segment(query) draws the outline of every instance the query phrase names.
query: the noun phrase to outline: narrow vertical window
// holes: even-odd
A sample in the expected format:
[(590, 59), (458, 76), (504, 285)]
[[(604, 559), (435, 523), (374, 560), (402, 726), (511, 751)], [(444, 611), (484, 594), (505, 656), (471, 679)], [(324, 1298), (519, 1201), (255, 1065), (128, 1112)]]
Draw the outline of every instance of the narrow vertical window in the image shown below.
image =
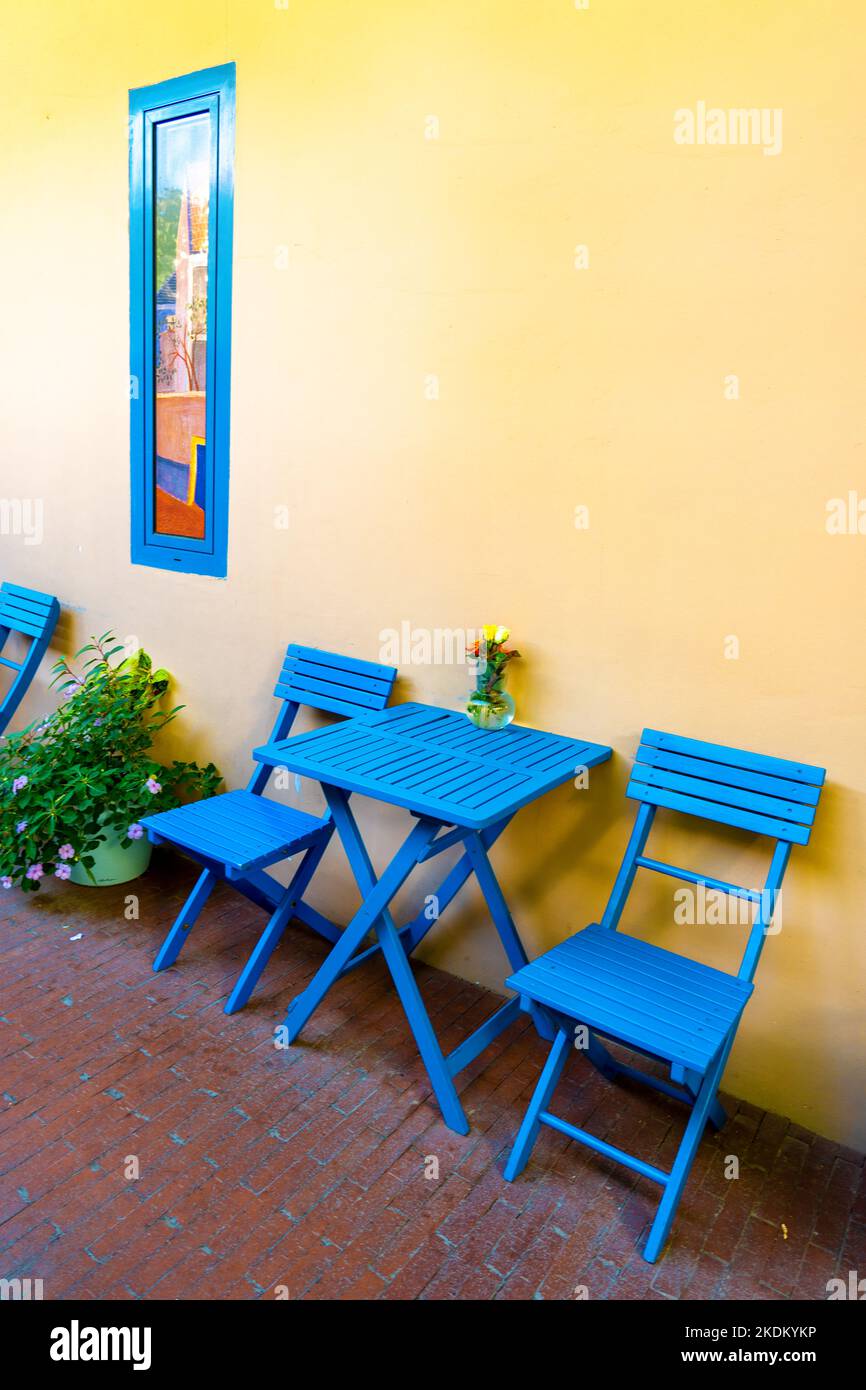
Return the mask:
[(234, 64), (185, 76), (130, 93), (130, 158), (132, 562), (224, 577), (227, 557), (234, 107)]

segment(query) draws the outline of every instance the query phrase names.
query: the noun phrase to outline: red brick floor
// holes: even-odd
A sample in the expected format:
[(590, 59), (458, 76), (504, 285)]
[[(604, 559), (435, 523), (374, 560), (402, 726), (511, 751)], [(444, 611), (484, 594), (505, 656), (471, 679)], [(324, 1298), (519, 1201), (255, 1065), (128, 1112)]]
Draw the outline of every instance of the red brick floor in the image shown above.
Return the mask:
[[(866, 1268), (866, 1186), (864, 1158), (774, 1115), (735, 1101), (725, 1130), (704, 1140), (665, 1256), (653, 1267), (637, 1252), (658, 1192), (651, 1184), (545, 1130), (526, 1173), (513, 1185), (502, 1181), (502, 1164), (544, 1056), (543, 1046), (525, 1021), (515, 1025), (475, 1064), (461, 1088), (473, 1131), (463, 1139), (443, 1126), (383, 966), (373, 961), (342, 980), (292, 1049), (275, 1050), (272, 1029), (323, 956), (324, 944), (298, 927), (289, 930), (247, 1009), (228, 1019), (221, 1007), (263, 918), (257, 910), (227, 890), (215, 895), (175, 969), (157, 978), (149, 966), (190, 879), (189, 867), (167, 859), (146, 878), (122, 889), (50, 889), (25, 901), (16, 891), (2, 897), (0, 928), (0, 1277), (43, 1278), (45, 1298), (555, 1299), (824, 1299), (828, 1279)], [(577, 1055), (556, 1098), (559, 1113), (664, 1167), (669, 1166), (681, 1131), (682, 1107), (631, 1083), (609, 1085)], [(440, 1037), (449, 1048), (493, 1009), (492, 994), (423, 965), (418, 973)], [(124, 919), (124, 896), (140, 893), (140, 921)], [(727, 1154), (740, 1158), (739, 1180), (723, 1176)]]

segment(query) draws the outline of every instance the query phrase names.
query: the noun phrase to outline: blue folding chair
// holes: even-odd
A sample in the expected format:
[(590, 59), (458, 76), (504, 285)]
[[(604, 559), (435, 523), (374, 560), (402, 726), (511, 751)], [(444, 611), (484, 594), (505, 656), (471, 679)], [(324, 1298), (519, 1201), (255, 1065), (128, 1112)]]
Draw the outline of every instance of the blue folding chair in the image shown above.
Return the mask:
[[(753, 978), (793, 844), (808, 843), (825, 771), (818, 768), (645, 728), (626, 793), (639, 803), (635, 824), (602, 921), (590, 925), (511, 976), (506, 983), (520, 993), (522, 1007), (536, 1004), (556, 1031), (552, 1047), (506, 1165), (505, 1178), (512, 1182), (525, 1166), (543, 1123), (659, 1184), (664, 1192), (642, 1254), (654, 1263), (665, 1243), (706, 1122), (719, 1129), (727, 1117), (716, 1095), (743, 1009), (753, 990)], [(553, 1115), (548, 1108), (572, 1046), (585, 1046), (590, 1060), (607, 1077), (628, 1076), (687, 1103), (692, 1109), (672, 1170), (668, 1173)], [(742, 962), (736, 977), (616, 931), (638, 867), (748, 899), (757, 906)], [(776, 841), (764, 890), (753, 890), (644, 856), (645, 845), (658, 807), (773, 837)], [(611, 1039), (670, 1067), (670, 1082), (647, 1074), (613, 1057), (599, 1038)]]
[[(60, 611), (58, 600), (52, 596), (5, 582), (0, 587), (0, 664), (16, 673), (10, 687), (0, 702), (0, 735), (5, 730), (27, 691), (46, 651), (57, 623)], [(23, 659), (18, 661), (2, 654), (12, 631), (31, 639)]]
[[(330, 812), (321, 818), (264, 797), (273, 767), (258, 764), (246, 789), (224, 793), (141, 819), (153, 844), (170, 843), (203, 864), (203, 871), (154, 960), (155, 973), (173, 965), (216, 882), (225, 880), (272, 915), (224, 1007), (228, 1015), (245, 1005), (291, 917), (296, 917), (332, 943), (339, 939), (342, 929), (303, 901), (303, 896), (324, 854), (335, 828)], [(283, 701), (270, 737), (270, 743), (287, 737), (301, 705), (346, 717), (386, 707), (397, 675), (395, 668), (293, 644), (289, 646), (274, 695)], [(287, 888), (265, 872), (266, 867), (300, 853), (304, 854)]]

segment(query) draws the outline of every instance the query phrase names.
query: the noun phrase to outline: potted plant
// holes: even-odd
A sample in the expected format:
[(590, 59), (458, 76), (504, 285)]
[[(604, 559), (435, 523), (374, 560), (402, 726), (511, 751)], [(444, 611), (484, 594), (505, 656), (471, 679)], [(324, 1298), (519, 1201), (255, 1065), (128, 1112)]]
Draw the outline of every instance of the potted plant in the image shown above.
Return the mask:
[(509, 628), (489, 624), (482, 629), (482, 637), (470, 647), (469, 652), (475, 672), (476, 687), (470, 696), (466, 707), (469, 718), (479, 728), (489, 730), (502, 729), (513, 720), (515, 712), (514, 700), (505, 688), (505, 679), (508, 662), (521, 655), (518, 651), (507, 649), (505, 645), (510, 635)]
[(151, 756), (151, 743), (183, 707), (160, 708), (171, 679), (164, 670), (153, 670), (151, 658), (143, 649), (126, 658), (110, 632), (82, 647), (74, 660), (85, 659), (80, 675), (63, 658), (55, 664), (53, 684), (64, 696), (55, 712), (0, 742), (0, 887), (36, 891), (45, 876), (87, 884), (105, 885), (125, 882), (141, 874), (148, 867), (151, 846), (139, 821), (145, 813), (169, 809), (188, 799), (213, 794), (222, 779), (213, 764), (175, 761), (165, 766)]

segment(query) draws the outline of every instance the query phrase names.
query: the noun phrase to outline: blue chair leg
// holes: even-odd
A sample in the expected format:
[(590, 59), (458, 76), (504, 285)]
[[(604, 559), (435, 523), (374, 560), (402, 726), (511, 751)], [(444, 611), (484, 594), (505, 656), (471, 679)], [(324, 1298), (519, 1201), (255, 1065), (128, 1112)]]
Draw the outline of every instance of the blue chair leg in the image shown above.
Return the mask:
[(171, 966), (175, 961), (189, 935), (191, 929), (217, 881), (217, 875), (207, 868), (201, 874), (184, 906), (176, 919), (156, 957), (153, 964), (153, 971), (157, 973)]
[(680, 1201), (683, 1190), (713, 1105), (730, 1048), (730, 1043), (705, 1076), (698, 1093), (690, 1117), (643, 1252), (643, 1258), (651, 1264), (656, 1261), (666, 1241)]
[(618, 1074), (619, 1066), (608, 1050), (595, 1035), (588, 1032), (588, 1046), (586, 1050), (589, 1060), (604, 1077), (609, 1080), (614, 1080)]
[(265, 928), (224, 1007), (224, 1012), (230, 1015), (241, 1009), (248, 1000), (318, 866), (330, 840), (329, 834), (306, 851), (286, 890), (285, 895)]
[[(707, 1121), (715, 1131), (721, 1130), (727, 1121), (727, 1113), (717, 1095), (712, 1102), (707, 1115)], [(699, 1073), (684, 1069), (682, 1077), (682, 1083), (692, 1094), (696, 1098), (700, 1090), (702, 1079)]]
[(537, 1138), (540, 1127), (540, 1114), (546, 1110), (567, 1061), (572, 1043), (572, 1033), (561, 1026), (557, 1033), (504, 1170), (504, 1176), (507, 1181), (512, 1181), (523, 1171)]

